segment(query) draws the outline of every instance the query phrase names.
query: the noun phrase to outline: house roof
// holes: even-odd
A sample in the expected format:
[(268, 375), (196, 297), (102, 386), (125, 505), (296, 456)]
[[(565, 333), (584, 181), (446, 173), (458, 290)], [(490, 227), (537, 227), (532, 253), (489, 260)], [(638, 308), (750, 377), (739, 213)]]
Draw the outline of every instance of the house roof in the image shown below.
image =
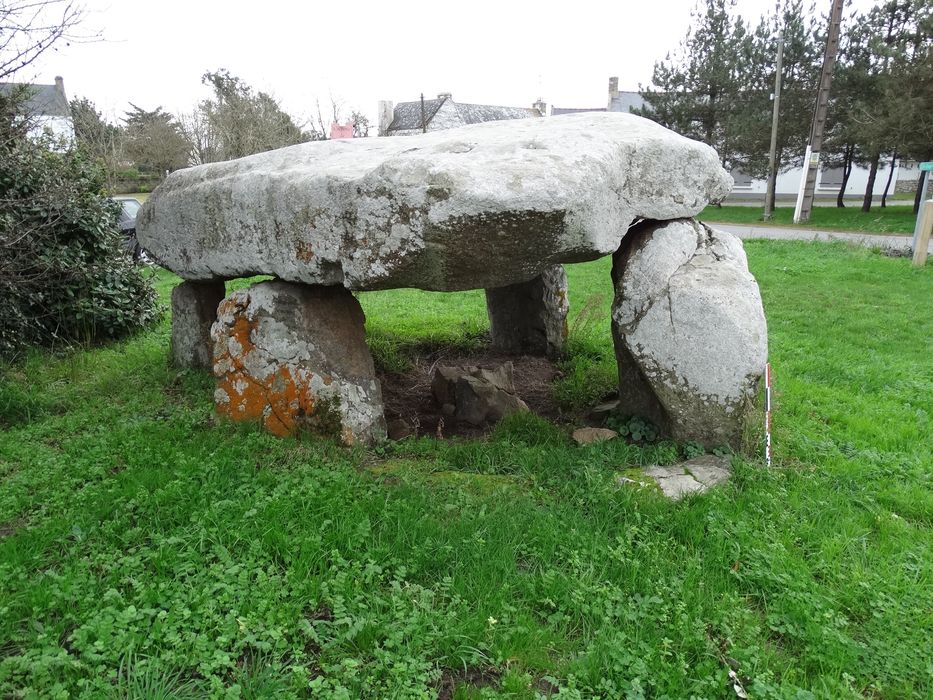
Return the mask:
[(640, 108), (644, 107), (646, 103), (639, 92), (629, 91), (621, 91), (611, 97), (608, 109), (606, 107), (594, 108), (565, 108), (553, 107), (551, 113), (554, 116), (587, 112), (621, 112), (628, 113), (634, 108)]
[(538, 117), (542, 116), (536, 108), (519, 108), (499, 106), (455, 103), (458, 112), (466, 124), (473, 124), (492, 121)]
[(34, 116), (65, 117), (71, 117), (69, 105), (65, 93), (54, 84), (49, 85), (44, 84), (0, 83), (0, 94), (9, 95), (20, 88), (28, 91), (28, 96), (24, 104), (27, 113)]
[[(424, 100), (424, 118), (425, 124), (429, 124), (442, 105), (449, 99), (465, 124), (474, 124), (483, 122), (536, 117), (542, 116), (536, 108), (521, 108), (487, 105), (456, 103), (449, 96), (440, 98)], [(394, 109), (393, 120), (387, 129), (389, 132), (403, 130), (416, 130), (422, 128), (421, 100), (409, 102), (402, 102), (397, 104)]]
[[(422, 125), (421, 100), (409, 102), (401, 102), (395, 106), (393, 119), (387, 131), (420, 129)], [(427, 125), (447, 98), (424, 99), (424, 120)]]

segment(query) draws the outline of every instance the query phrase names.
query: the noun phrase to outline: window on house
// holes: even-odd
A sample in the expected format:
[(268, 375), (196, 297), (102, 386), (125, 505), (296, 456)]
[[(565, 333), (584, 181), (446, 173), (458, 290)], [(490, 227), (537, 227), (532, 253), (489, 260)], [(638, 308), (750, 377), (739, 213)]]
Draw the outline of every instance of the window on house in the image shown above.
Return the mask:
[(741, 170), (741, 168), (735, 168), (730, 172), (734, 180), (734, 188), (751, 188), (752, 180), (751, 176)]
[(820, 188), (837, 188), (841, 187), (843, 179), (843, 169), (838, 167), (832, 168), (821, 168)]

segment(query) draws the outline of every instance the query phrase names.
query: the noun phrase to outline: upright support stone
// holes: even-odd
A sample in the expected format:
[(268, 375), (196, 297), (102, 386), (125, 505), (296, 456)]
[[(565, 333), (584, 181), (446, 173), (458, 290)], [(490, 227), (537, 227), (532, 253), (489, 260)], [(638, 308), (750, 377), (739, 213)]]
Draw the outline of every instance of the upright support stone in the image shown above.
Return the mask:
[(555, 357), (562, 352), (567, 336), (567, 315), (569, 307), (566, 274), (562, 266), (558, 265), (547, 269), (540, 275), (529, 281), (486, 290), (487, 311), (489, 315), (493, 348), (506, 353)]
[(757, 283), (749, 271), (740, 239), (687, 218), (670, 221), (648, 221), (630, 230), (613, 259), (613, 277), (616, 294), (612, 309), (612, 328), (619, 370), (619, 411), (649, 419), (677, 440), (694, 440), (710, 448), (727, 444), (739, 448), (767, 359), (767, 327)]
[(214, 345), (214, 372), (217, 379), (215, 402), (218, 412), (237, 421), (258, 420), (272, 433), (283, 436), (302, 430), (333, 436), (348, 444), (384, 440), (386, 431), (381, 391), (364, 333), (365, 316), (356, 298), (342, 286), (317, 286), (269, 280), (235, 292), (221, 302), (211, 333)]
[(176, 367), (183, 368), (212, 369), (212, 344), (210, 334), (212, 325), (216, 319), (218, 306), (225, 296), (225, 286), (223, 280), (212, 281), (185, 281), (175, 287), (172, 292), (172, 327), (171, 354), (173, 363)]

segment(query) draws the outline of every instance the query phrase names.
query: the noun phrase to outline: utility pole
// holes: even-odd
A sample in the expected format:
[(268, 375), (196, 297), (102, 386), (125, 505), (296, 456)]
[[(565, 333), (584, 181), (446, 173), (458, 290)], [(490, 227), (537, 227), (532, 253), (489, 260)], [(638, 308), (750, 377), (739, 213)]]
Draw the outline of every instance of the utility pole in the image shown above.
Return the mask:
[(801, 186), (798, 194), (793, 223), (804, 223), (808, 221), (811, 213), (821, 148), (835, 61), (838, 51), (840, 29), (844, 0), (833, 0), (828, 35), (814, 117), (811, 128), (810, 139), (805, 154), (804, 165), (805, 171), (801, 178)]
[(425, 111), (424, 96), (422, 92), (420, 98), (421, 120), (422, 129), (423, 133), (426, 133), (426, 126)]
[(782, 81), (782, 66), (784, 43), (783, 30), (779, 30), (777, 38), (777, 52), (772, 127), (770, 146), (767, 191), (763, 218), (766, 222), (773, 217), (773, 201), (776, 184), (777, 168), (776, 157), (778, 128), (780, 108), (780, 97)]

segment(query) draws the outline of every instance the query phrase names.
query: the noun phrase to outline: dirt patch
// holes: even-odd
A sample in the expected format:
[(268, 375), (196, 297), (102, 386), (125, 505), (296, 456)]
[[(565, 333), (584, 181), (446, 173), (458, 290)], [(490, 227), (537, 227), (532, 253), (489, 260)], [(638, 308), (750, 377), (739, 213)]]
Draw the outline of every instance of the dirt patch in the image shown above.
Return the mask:
[(5, 523), (0, 523), (0, 540), (14, 535), (26, 526), (26, 520), (23, 518), (18, 518)]
[(458, 687), (467, 686), (477, 689), (498, 685), (502, 673), (493, 668), (467, 667), (459, 669), (443, 669), (437, 688), (438, 692), (438, 700), (452, 700), (454, 693)]
[(403, 373), (376, 371), (381, 383), (386, 420), (402, 419), (412, 426), (416, 435), (428, 435), (440, 437), (477, 437), (492, 431), (493, 425), (474, 426), (443, 415), (432, 394), (431, 383), (436, 366), (472, 365), (492, 369), (510, 360), (513, 364), (513, 378), (517, 396), (524, 400), (533, 413), (550, 420), (561, 419), (561, 412), (554, 398), (553, 385), (561, 373), (551, 360), (542, 357), (517, 356), (485, 350), (476, 352), (452, 352), (447, 348), (416, 357), (409, 370)]

